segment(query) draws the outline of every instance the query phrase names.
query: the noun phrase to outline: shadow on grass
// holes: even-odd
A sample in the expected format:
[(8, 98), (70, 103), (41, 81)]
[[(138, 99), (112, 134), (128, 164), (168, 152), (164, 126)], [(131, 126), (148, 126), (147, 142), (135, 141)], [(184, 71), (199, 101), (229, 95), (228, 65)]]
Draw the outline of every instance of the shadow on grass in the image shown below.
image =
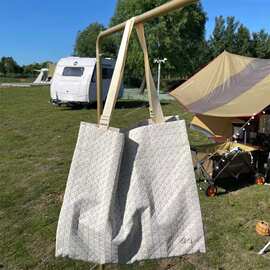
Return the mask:
[[(133, 100), (120, 100), (119, 102), (118, 100), (115, 106), (115, 109), (129, 109), (144, 108), (148, 108), (149, 106), (149, 102), (145, 101)], [(97, 108), (97, 102), (92, 102), (94, 103), (86, 104), (78, 104), (62, 105), (58, 107), (61, 108), (61, 111), (69, 110), (75, 110), (73, 111), (85, 109), (92, 110), (96, 110)], [(163, 102), (162, 100), (161, 104), (162, 106), (166, 106), (169, 105), (169, 102)], [(103, 108), (105, 104), (106, 103), (103, 103)]]
[(66, 104), (63, 104), (55, 106), (58, 110), (59, 108), (59, 111), (76, 111), (84, 109), (86, 109), (88, 105), (76, 104), (76, 105), (74, 104), (70, 105)]
[(147, 101), (131, 100), (121, 100), (116, 103), (115, 109), (132, 109), (143, 108), (147, 108), (149, 107), (149, 103)]
[[(116, 103), (116, 109), (128, 109), (144, 107), (149, 107), (149, 103), (148, 101), (132, 100), (121, 100)], [(161, 105), (164, 106), (170, 105), (169, 104), (169, 102), (164, 101), (166, 102), (161, 101)]]
[(242, 174), (238, 179), (234, 178), (221, 178), (216, 180), (215, 185), (220, 188), (224, 190), (225, 191), (219, 192), (218, 192), (217, 196), (221, 196), (227, 194), (250, 186), (255, 185), (254, 176), (250, 174)]

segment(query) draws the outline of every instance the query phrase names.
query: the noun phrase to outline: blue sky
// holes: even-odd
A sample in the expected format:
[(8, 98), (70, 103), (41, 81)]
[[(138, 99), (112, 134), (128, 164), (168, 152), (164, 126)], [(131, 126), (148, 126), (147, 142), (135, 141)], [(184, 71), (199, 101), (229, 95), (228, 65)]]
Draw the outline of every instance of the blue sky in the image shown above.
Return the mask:
[[(48, 60), (57, 61), (59, 58), (70, 55), (72, 53), (75, 40), (78, 30), (83, 30), (89, 23), (97, 21), (107, 25), (114, 11), (116, 0), (47, 0), (43, 1), (33, 0), (1, 0), (0, 3), (0, 56), (13, 56), (19, 64), (26, 64)], [(270, 23), (269, 19), (270, 9), (270, 0), (202, 0), (204, 8), (208, 14), (207, 33), (211, 33), (214, 25), (214, 20), (215, 16), (222, 15), (226, 16), (233, 15), (241, 22), (247, 26), (253, 31), (257, 31), (263, 28), (270, 33)]]

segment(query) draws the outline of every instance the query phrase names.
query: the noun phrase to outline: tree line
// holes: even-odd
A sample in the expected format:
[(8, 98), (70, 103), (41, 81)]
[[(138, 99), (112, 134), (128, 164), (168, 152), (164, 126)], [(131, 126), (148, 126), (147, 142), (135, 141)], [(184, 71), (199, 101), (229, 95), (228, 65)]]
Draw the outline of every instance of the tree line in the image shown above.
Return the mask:
[(5, 77), (32, 77), (36, 76), (36, 71), (41, 69), (42, 68), (47, 68), (49, 63), (52, 63), (48, 61), (40, 63), (35, 63), (27, 65), (20, 66), (12, 57), (2, 57), (0, 60), (0, 76)]
[[(150, 22), (145, 24), (145, 30), (151, 59), (167, 57), (168, 61), (164, 66), (162, 74), (164, 79), (168, 81), (186, 79), (208, 63), (225, 50), (229, 52), (251, 57), (266, 58), (270, 58), (270, 36), (266, 31), (252, 32), (245, 26), (239, 22), (233, 17), (224, 18), (223, 16), (216, 17), (214, 29), (209, 38), (206, 38), (206, 30), (207, 14), (203, 8), (202, 4), (198, 3), (187, 7), (182, 10), (173, 12), (169, 15), (155, 19)], [(114, 15), (111, 19), (109, 27), (116, 25), (130, 18), (167, 2), (167, 0), (147, 0), (143, 1), (131, 0), (118, 0), (115, 10)], [(105, 30), (104, 25), (96, 22), (90, 24), (87, 28), (79, 32), (77, 36), (74, 51), (74, 55), (85, 57), (95, 57), (95, 42), (99, 32)], [(137, 39), (133, 33), (134, 37), (131, 39), (126, 68), (126, 82), (131, 85), (139, 85), (143, 76), (143, 56)], [(105, 57), (116, 57), (121, 38), (120, 33), (104, 40), (102, 49)], [(153, 70), (157, 70), (153, 63)]]
[[(229, 17), (225, 18), (222, 16), (216, 17), (214, 30), (209, 37), (206, 37), (206, 30), (207, 14), (203, 8), (200, 2), (180, 10), (153, 20), (145, 24), (145, 30), (149, 51), (150, 59), (161, 58), (169, 59), (163, 67), (162, 76), (166, 88), (169, 88), (169, 84), (175, 81), (184, 80), (196, 72), (225, 50), (229, 52), (251, 57), (266, 58), (270, 58), (270, 35), (264, 30), (256, 32), (252, 32), (244, 25), (237, 21), (235, 17)], [(142, 13), (167, 2), (167, 0), (146, 0), (142, 1), (134, 0), (118, 0), (116, 5), (114, 14), (109, 23), (109, 27), (116, 25), (132, 17)], [(136, 35), (133, 33), (129, 48), (125, 78), (126, 84), (130, 86), (140, 86), (143, 76), (143, 55)], [(73, 55), (83, 57), (95, 57), (96, 51), (96, 39), (99, 33), (107, 28), (103, 25), (95, 21), (89, 25), (86, 29), (78, 32), (75, 43)], [(9, 76), (13, 74), (24, 77), (33, 76), (36, 70), (47, 67), (49, 62), (30, 64), (32, 65), (19, 66), (12, 57), (2, 57), (0, 60), (0, 75), (5, 76)], [(105, 39), (102, 45), (103, 56), (116, 58), (121, 39), (121, 34), (117, 34)], [(157, 69), (152, 60), (152, 66), (154, 73)]]

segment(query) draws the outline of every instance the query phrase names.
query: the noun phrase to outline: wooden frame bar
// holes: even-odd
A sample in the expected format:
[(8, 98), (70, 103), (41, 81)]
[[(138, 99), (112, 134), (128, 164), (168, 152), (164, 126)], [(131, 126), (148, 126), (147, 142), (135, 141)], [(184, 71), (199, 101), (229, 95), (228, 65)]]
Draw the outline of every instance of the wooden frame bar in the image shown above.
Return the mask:
[[(96, 42), (96, 56), (97, 62), (96, 73), (97, 79), (96, 77), (97, 87), (97, 122), (99, 123), (103, 108), (102, 103), (103, 99), (102, 94), (103, 89), (102, 84), (102, 66), (101, 47), (101, 43), (104, 38), (117, 32), (121, 31), (125, 28), (127, 21), (101, 32), (99, 35)], [(175, 10), (180, 9), (186, 6), (197, 2), (199, 0), (172, 0), (165, 4), (155, 8), (141, 15), (134, 17), (134, 23), (135, 25), (144, 23), (152, 19), (166, 14)]]

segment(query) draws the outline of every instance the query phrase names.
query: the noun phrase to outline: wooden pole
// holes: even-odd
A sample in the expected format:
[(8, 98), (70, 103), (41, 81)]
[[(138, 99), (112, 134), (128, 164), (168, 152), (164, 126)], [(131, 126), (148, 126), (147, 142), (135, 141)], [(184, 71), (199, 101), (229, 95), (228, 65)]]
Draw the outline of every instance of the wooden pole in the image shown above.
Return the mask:
[[(97, 39), (96, 44), (97, 71), (96, 73), (97, 79), (96, 77), (97, 85), (97, 121), (99, 124), (102, 111), (102, 70), (101, 43), (104, 38), (114, 33), (122, 31), (125, 28), (127, 21), (106, 30), (100, 33)], [(134, 17), (134, 23), (135, 25), (146, 22), (152, 19), (166, 14), (175, 10), (180, 9), (188, 5), (199, 2), (198, 0), (172, 0), (141, 15)]]
[(99, 124), (103, 108), (103, 94), (102, 75), (102, 58), (100, 50), (100, 46), (97, 46), (96, 51), (96, 86), (97, 90), (96, 94), (97, 100), (97, 124)]
[(122, 39), (114, 71), (108, 93), (104, 109), (102, 115), (100, 119), (99, 124), (105, 126), (109, 126), (111, 115), (112, 117), (112, 112), (115, 106), (116, 101), (118, 97), (119, 92), (121, 85), (124, 72), (124, 69), (126, 61), (129, 42), (132, 31), (134, 24), (134, 19), (130, 19), (127, 24), (126, 24), (124, 33)]

